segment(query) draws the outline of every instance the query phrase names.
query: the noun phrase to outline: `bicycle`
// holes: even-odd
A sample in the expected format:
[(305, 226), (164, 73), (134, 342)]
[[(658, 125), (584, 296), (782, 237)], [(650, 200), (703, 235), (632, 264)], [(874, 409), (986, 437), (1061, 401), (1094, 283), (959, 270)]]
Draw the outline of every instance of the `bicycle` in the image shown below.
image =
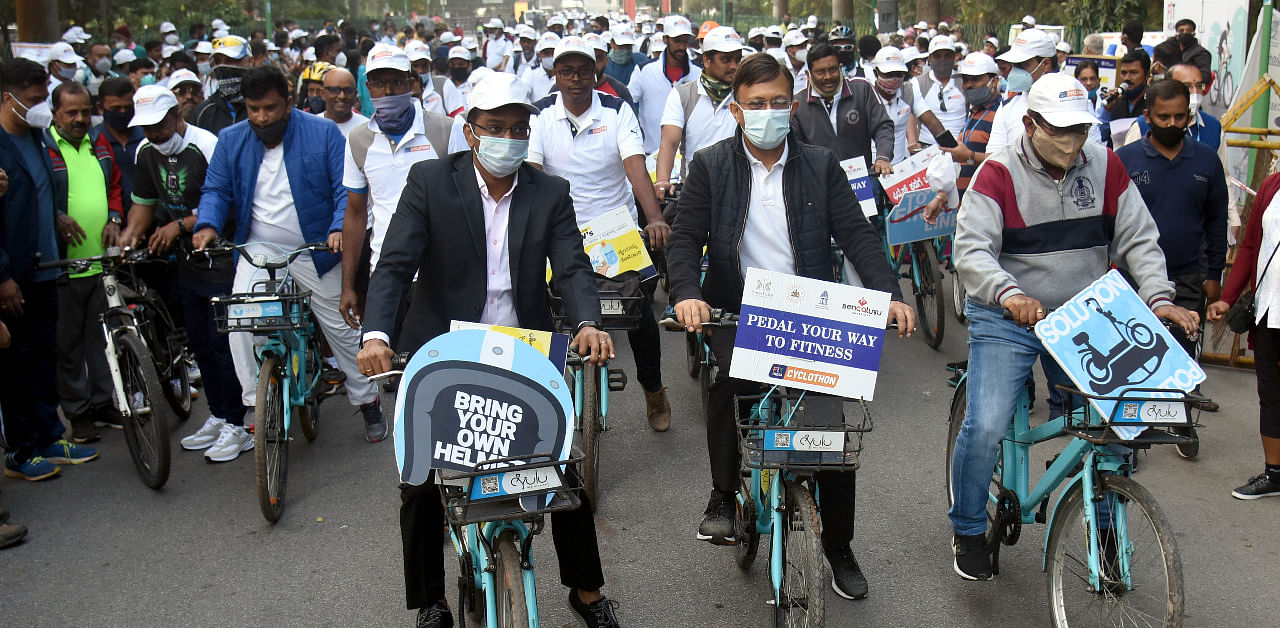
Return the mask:
[[(161, 372), (169, 376), (172, 368), (185, 379), (186, 371), (183, 350), (186, 335), (175, 326), (162, 300), (152, 294), (135, 274), (122, 272), (124, 268), (147, 260), (147, 249), (132, 250), (110, 247), (103, 255), (38, 263), (40, 269), (66, 269), (71, 273), (87, 272), (95, 263), (101, 266), (100, 276), (108, 307), (99, 317), (106, 342), (105, 353), (112, 382), (113, 404), (124, 419), (126, 442), (138, 474), (146, 486), (157, 490), (166, 483), (170, 470), (169, 419), (159, 405), (160, 398), (166, 398), (171, 412), (180, 417), (179, 404), (174, 403), (175, 392), (167, 379), (162, 386)], [(189, 387), (186, 394), (186, 413), (191, 412)]]
[[(1082, 623), (1085, 616), (1119, 617), (1123, 626), (1130, 620), (1180, 627), (1183, 616), (1183, 582), (1180, 559), (1174, 534), (1153, 495), (1130, 477), (1133, 467), (1131, 450), (1166, 444), (1179, 445), (1195, 441), (1172, 430), (1195, 426), (1190, 405), (1204, 398), (1177, 390), (1126, 388), (1117, 396), (1090, 395), (1060, 384), (1066, 408), (1075, 408), (1042, 425), (1031, 428), (1027, 389), (1021, 391), (1008, 431), (1001, 443), (989, 490), (987, 548), (992, 556), (992, 574), (999, 573), (1000, 545), (1012, 546), (1019, 540), (1022, 525), (1048, 522), (1043, 567), (1049, 573), (1048, 588), (1051, 616), (1055, 626)], [(1119, 416), (1102, 417), (1088, 400), (1116, 401), (1116, 412), (1132, 412), (1139, 418), (1183, 410), (1185, 422), (1122, 421), (1124, 426), (1147, 426), (1136, 439), (1123, 439), (1109, 429)], [(951, 406), (945, 468), (948, 499), (952, 504), (952, 458), (967, 406), (967, 374), (962, 370)], [(1046, 463), (1046, 472), (1034, 487), (1030, 487), (1028, 453), (1031, 446), (1064, 437), (1069, 439), (1063, 450)], [(1050, 511), (1050, 498), (1060, 487), (1064, 489)], [(1136, 554), (1147, 546), (1157, 552), (1151, 557)], [(1142, 609), (1123, 606), (1128, 603), (1146, 603)], [(1086, 402), (1075, 409), (1076, 397)], [(1138, 539), (1145, 531), (1152, 538)]]
[[(667, 328), (667, 331), (680, 332), (684, 334), (686, 359), (686, 368), (689, 376), (699, 380), (703, 409), (702, 416), (704, 421), (709, 401), (709, 388), (714, 379), (719, 367), (717, 360), (711, 351), (702, 331), (692, 332), (686, 330), (682, 327)], [(700, 282), (704, 280), (709, 265), (705, 255), (701, 263)]]
[(289, 432), (295, 415), (307, 440), (312, 442), (319, 432), (319, 401), (316, 388), (322, 371), (315, 324), (309, 305), (310, 292), (297, 290), (287, 268), (302, 253), (329, 250), (327, 243), (307, 244), (296, 250), (281, 252), (273, 260), (264, 254), (253, 255), (249, 247), (259, 246), (280, 247), (266, 243), (248, 243), (243, 245), (226, 244), (205, 249), (208, 254), (239, 252), (253, 266), (267, 271), (267, 280), (253, 282), (249, 292), (213, 298), (211, 302), (217, 309), (215, 319), (219, 333), (250, 332), (262, 340), (254, 352), (259, 366), (254, 423), (254, 452), (257, 493), (260, 510), (267, 522), (276, 523), (283, 511), (286, 491)]
[(898, 270), (899, 278), (910, 279), (919, 319), (916, 327), (923, 332), (923, 338), (929, 347), (936, 349), (941, 345), (945, 331), (945, 302), (941, 299), (942, 281), (939, 259), (939, 252), (942, 246), (938, 238), (913, 242), (903, 245), (889, 245), (886, 237), (887, 216), (882, 214), (872, 219), (877, 223), (885, 256), (891, 267)]
[(1230, 34), (1230, 22), (1224, 24), (1224, 30), (1220, 37), (1217, 45), (1218, 61), (1217, 69), (1214, 73), (1214, 79), (1209, 90), (1209, 99), (1212, 104), (1225, 106), (1230, 103), (1235, 91), (1234, 79), (1229, 68), (1232, 55), (1229, 44)]

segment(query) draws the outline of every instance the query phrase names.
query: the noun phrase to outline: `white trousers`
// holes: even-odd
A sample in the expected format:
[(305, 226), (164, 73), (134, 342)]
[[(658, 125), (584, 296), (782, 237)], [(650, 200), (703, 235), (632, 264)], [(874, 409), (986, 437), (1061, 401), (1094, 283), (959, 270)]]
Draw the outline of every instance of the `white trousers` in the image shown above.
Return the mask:
[[(360, 347), (360, 332), (347, 326), (338, 309), (341, 290), (341, 266), (336, 266), (322, 277), (317, 276), (315, 267), (308, 254), (302, 254), (290, 265), (289, 271), (298, 290), (311, 292), (310, 302), (312, 314), (325, 337), (341, 369), (346, 375), (347, 400), (354, 406), (364, 405), (378, 398), (377, 385), (361, 374), (356, 362), (356, 356)], [(242, 403), (247, 407), (255, 407), (258, 365), (255, 355), (255, 336), (244, 331), (229, 334), (230, 348), (237, 375), (242, 389)], [(267, 280), (267, 271), (255, 267), (241, 256), (238, 262), (232, 290), (237, 293), (249, 292), (255, 282)], [(282, 276), (278, 270), (277, 277)]]

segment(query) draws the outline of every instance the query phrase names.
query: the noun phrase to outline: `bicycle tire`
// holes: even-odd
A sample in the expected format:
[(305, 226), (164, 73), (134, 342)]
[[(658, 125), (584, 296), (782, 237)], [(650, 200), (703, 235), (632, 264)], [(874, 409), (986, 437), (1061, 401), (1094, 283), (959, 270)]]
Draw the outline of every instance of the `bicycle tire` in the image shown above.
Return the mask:
[(529, 624), (528, 610), (525, 600), (525, 592), (519, 540), (515, 533), (509, 530), (501, 533), (494, 545), (495, 550), (494, 563), (494, 576), (497, 623), (498, 628), (527, 628)]
[(119, 335), (115, 340), (118, 364), (124, 385), (125, 402), (134, 405), (135, 396), (141, 394), (150, 411), (141, 413), (133, 410), (125, 421), (125, 438), (136, 469), (145, 486), (157, 490), (164, 485), (170, 473), (170, 439), (168, 418), (160, 408), (160, 401), (164, 395), (152, 358), (144, 342), (136, 335), (130, 332)]
[[(938, 259), (932, 243), (927, 241), (911, 243), (912, 263), (918, 271), (912, 275), (912, 283), (919, 320), (917, 326), (923, 333), (926, 344), (936, 350), (942, 342), (945, 331), (945, 302), (940, 298), (941, 280)], [(918, 274), (919, 282), (914, 279)]]
[[(306, 390), (305, 395), (305, 401), (302, 405), (294, 407), (295, 413), (298, 417), (301, 430), (305, 438), (309, 441), (314, 441), (318, 434), (320, 418), (319, 403), (313, 390)], [(308, 345), (305, 362), (305, 372), (308, 378), (316, 376), (320, 373), (321, 366), (318, 348), (313, 336)]]
[[(1127, 516), (1128, 546), (1135, 545), (1134, 529), (1149, 526), (1159, 557), (1133, 554), (1130, 558), (1130, 577), (1133, 590), (1118, 590), (1125, 586), (1110, 579), (1112, 586), (1103, 586), (1100, 592), (1088, 592), (1088, 575), (1087, 561), (1084, 528), (1084, 500), (1081, 485), (1077, 484), (1064, 496), (1056, 512), (1048, 534), (1046, 565), (1051, 618), (1054, 626), (1062, 627), (1090, 622), (1072, 618), (1075, 607), (1067, 598), (1096, 604), (1106, 618), (1126, 617), (1135, 618), (1148, 617), (1149, 624), (1176, 628), (1182, 626), (1184, 610), (1183, 577), (1180, 558), (1174, 534), (1157, 502), (1148, 490), (1128, 477), (1109, 475), (1103, 478), (1104, 499), (1107, 494), (1117, 495), (1115, 507), (1124, 506)], [(1159, 584), (1147, 585), (1145, 579), (1138, 581), (1134, 571), (1147, 573), (1148, 569), (1164, 578), (1163, 592)], [(1128, 601), (1147, 602), (1148, 612), (1131, 608), (1123, 609), (1114, 606)], [(1068, 573), (1074, 569), (1076, 578), (1083, 577), (1085, 586), (1079, 587), (1079, 580), (1072, 581)], [(1094, 615), (1086, 612), (1086, 618)]]
[[(830, 585), (831, 577), (826, 565), (821, 547), (821, 522), (816, 504), (809, 490), (800, 482), (786, 481), (785, 491), (784, 528), (781, 532), (784, 544), (782, 552), (784, 561), (779, 599), (775, 600), (775, 624), (780, 618), (787, 628), (814, 628), (824, 626), (825, 618), (824, 592)], [(775, 530), (774, 539), (779, 535)]]
[(963, 324), (967, 322), (967, 317), (964, 312), (964, 306), (966, 298), (966, 292), (962, 282), (957, 273), (951, 273), (952, 279), (952, 303), (954, 310), (953, 314), (957, 321)]
[(694, 378), (698, 377), (703, 369), (703, 353), (702, 344), (697, 333), (685, 331), (686, 351), (686, 361), (687, 371), (690, 377)]
[(165, 397), (176, 418), (183, 422), (190, 417), (193, 404), (192, 400), (193, 388), (185, 362), (181, 357), (181, 348), (179, 347), (177, 364), (170, 365), (170, 377), (166, 378), (163, 388)]
[(1230, 102), (1235, 93), (1234, 77), (1230, 72), (1226, 72), (1223, 84), (1221, 99), (1222, 103), (1225, 104)]
[(287, 483), (288, 436), (284, 424), (284, 405), (287, 392), (283, 390), (283, 372), (280, 357), (272, 355), (265, 358), (259, 369), (255, 411), (255, 469), (258, 500), (261, 512), (267, 521), (274, 524), (283, 512)]
[(742, 570), (749, 570), (753, 564), (758, 551), (760, 537), (756, 523), (757, 514), (752, 492), (744, 487), (735, 503), (736, 507), (735, 530), (735, 561)]
[(583, 454), (582, 468), (584, 493), (589, 502), (591, 513), (596, 511), (600, 494), (599, 487), (600, 464), (599, 439), (601, 430), (600, 407), (600, 366), (585, 363), (582, 368), (583, 388), (582, 413), (579, 422), (579, 448)]

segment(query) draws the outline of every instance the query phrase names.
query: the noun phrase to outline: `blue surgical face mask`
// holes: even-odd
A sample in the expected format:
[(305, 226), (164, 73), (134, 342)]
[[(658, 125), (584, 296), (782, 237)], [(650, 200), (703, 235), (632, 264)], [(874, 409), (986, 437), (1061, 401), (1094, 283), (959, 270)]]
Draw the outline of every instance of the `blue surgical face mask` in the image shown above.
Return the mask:
[(140, 86), (152, 85), (156, 83), (156, 79), (154, 74), (149, 74), (142, 77), (140, 81)]
[(412, 126), (414, 118), (414, 107), (418, 104), (412, 92), (402, 94), (370, 99), (375, 109), (373, 117), (381, 131), (390, 135), (402, 135)]
[(744, 110), (742, 129), (744, 134), (752, 144), (759, 148), (767, 150), (775, 148), (785, 140), (790, 130), (790, 109), (776, 110), (772, 109), (760, 110)]
[[(499, 177), (505, 177), (515, 172), (527, 157), (529, 141), (495, 137), (475, 135), (479, 143), (474, 152), (476, 158), (483, 168), (492, 175)], [(473, 126), (472, 133), (476, 134)]]
[(1018, 67), (1013, 67), (1011, 70), (1007, 79), (1007, 91), (1015, 93), (1026, 93), (1031, 87), (1034, 81), (1032, 74), (1023, 69)]

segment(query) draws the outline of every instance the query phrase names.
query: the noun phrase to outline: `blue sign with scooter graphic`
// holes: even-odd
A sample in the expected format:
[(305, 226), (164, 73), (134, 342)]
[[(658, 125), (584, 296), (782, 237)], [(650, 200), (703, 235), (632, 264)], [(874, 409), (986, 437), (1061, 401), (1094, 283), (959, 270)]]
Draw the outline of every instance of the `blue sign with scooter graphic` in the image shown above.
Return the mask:
[[(1119, 272), (1111, 270), (1034, 326), (1036, 335), (1079, 390), (1091, 394), (1105, 396), (1120, 396), (1129, 390), (1138, 388), (1191, 391), (1206, 378), (1204, 371), (1184, 350)], [(1129, 402), (1091, 399), (1091, 403), (1102, 417), (1111, 417), (1114, 422), (1144, 420), (1127, 407), (1116, 410), (1117, 404)], [(1145, 427), (1112, 427), (1123, 438), (1134, 439)]]

